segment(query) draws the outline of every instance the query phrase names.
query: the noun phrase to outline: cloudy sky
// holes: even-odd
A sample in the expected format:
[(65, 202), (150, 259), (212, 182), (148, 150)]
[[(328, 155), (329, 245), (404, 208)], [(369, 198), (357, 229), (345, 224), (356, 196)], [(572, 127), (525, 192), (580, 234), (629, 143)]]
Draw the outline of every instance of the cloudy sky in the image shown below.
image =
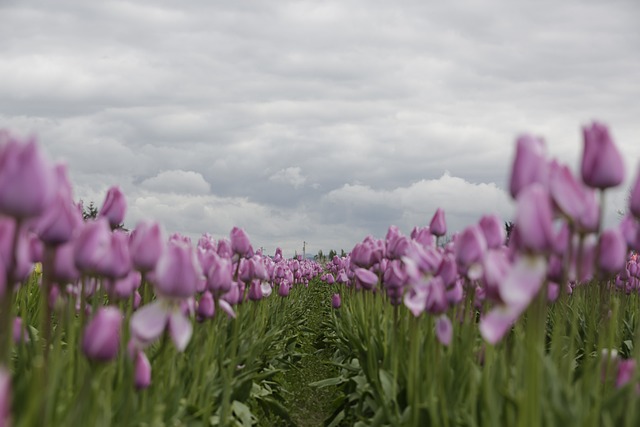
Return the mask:
[[(596, 118), (609, 124), (627, 162), (627, 187), (635, 174), (640, 156), (640, 5), (639, 1), (464, 1), (452, 2), (357, 0), (325, 1), (114, 1), (0, 1), (0, 126), (20, 135), (36, 134), (53, 158), (68, 162), (77, 198), (101, 204), (107, 187), (116, 183), (126, 192), (129, 205), (126, 224), (132, 226), (144, 216), (160, 220), (166, 229), (197, 237), (205, 231), (222, 238), (235, 225), (246, 228), (255, 246), (272, 251), (279, 244), (289, 256), (307, 241), (307, 252), (350, 249), (368, 233), (382, 238), (391, 223), (408, 233), (414, 225), (427, 225), (437, 206), (445, 209), (450, 230), (461, 229), (489, 211), (509, 220), (513, 209), (505, 190), (516, 135), (525, 132), (545, 136), (549, 153), (577, 169), (582, 148), (581, 127)], [(624, 190), (610, 196), (607, 211), (609, 223), (624, 206)]]

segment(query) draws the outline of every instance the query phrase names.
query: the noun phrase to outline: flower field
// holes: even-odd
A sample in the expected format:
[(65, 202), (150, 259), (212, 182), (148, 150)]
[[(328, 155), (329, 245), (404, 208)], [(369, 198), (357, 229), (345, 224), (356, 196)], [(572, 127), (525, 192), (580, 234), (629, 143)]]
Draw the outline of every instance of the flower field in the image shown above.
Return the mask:
[(322, 425), (333, 426), (635, 426), (640, 424), (640, 385), (636, 366), (639, 360), (640, 270), (636, 252), (640, 247), (640, 177), (636, 177), (630, 194), (628, 212), (619, 223), (606, 228), (602, 221), (607, 190), (621, 185), (625, 177), (622, 156), (605, 125), (596, 122), (584, 128), (583, 151), (578, 176), (566, 165), (548, 157), (543, 140), (527, 135), (517, 139), (508, 188), (517, 205), (512, 223), (488, 214), (461, 231), (448, 235), (445, 211), (438, 209), (430, 221), (405, 234), (393, 225), (383, 238), (367, 236), (344, 257), (315, 261), (256, 251), (245, 231), (234, 226), (227, 237), (204, 235), (196, 242), (180, 234), (169, 234), (150, 218), (125, 231), (126, 198), (117, 186), (110, 189), (95, 218), (83, 218), (83, 207), (75, 202), (66, 166), (52, 164), (33, 140), (22, 141), (7, 133), (0, 133), (0, 426), (252, 426)]

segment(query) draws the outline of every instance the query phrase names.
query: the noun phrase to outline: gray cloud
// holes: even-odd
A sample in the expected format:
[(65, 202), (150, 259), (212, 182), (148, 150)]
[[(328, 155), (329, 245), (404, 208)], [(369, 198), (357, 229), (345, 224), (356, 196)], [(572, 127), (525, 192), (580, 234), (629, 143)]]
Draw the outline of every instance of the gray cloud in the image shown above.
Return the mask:
[[(340, 247), (348, 250), (367, 233), (381, 235), (392, 222), (408, 232), (413, 225), (425, 225), (438, 205), (446, 209), (451, 229), (459, 229), (489, 210), (508, 217), (512, 211), (504, 193), (515, 137), (523, 131), (545, 136), (549, 153), (576, 168), (581, 151), (580, 126), (595, 118), (609, 123), (626, 160), (629, 183), (638, 168), (640, 117), (640, 30), (635, 22), (640, 10), (636, 1), (494, 2), (433, 3), (414, 0), (386, 2), (380, 0), (251, 2), (157, 1), (87, 3), (74, 0), (46, 1), (0, 2), (0, 125), (23, 135), (36, 133), (51, 156), (68, 162), (78, 198), (101, 201), (109, 185), (118, 184), (125, 190), (131, 206), (127, 221), (156, 216), (168, 229), (196, 236), (206, 231), (225, 236), (233, 225), (246, 227), (257, 245), (272, 251), (279, 244), (291, 255), (306, 240), (310, 252)], [(607, 218), (610, 223), (624, 204), (624, 188), (608, 197)]]

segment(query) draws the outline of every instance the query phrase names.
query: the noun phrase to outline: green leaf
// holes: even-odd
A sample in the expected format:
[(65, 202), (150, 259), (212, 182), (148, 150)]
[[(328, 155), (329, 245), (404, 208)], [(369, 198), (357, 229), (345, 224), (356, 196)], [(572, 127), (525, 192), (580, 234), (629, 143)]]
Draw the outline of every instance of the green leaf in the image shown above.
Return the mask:
[(313, 387), (321, 388), (341, 384), (347, 381), (344, 377), (340, 376), (338, 377), (330, 378), (314, 382), (308, 384), (308, 386)]
[(232, 404), (232, 412), (241, 423), (242, 427), (251, 427), (253, 423), (254, 417), (249, 408), (249, 407), (242, 403), (234, 400)]

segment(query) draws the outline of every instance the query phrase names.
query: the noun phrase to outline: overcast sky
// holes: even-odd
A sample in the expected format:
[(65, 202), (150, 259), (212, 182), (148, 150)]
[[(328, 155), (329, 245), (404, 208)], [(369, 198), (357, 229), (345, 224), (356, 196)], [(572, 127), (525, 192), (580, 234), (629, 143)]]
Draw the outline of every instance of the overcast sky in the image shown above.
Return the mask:
[[(144, 216), (160, 220), (167, 229), (197, 237), (205, 231), (222, 238), (235, 224), (246, 229), (256, 247), (283, 248), (288, 256), (308, 241), (307, 252), (349, 249), (369, 233), (381, 238), (392, 223), (408, 234), (414, 225), (427, 226), (437, 206), (445, 209), (450, 230), (459, 230), (491, 211), (508, 220), (514, 210), (505, 190), (516, 135), (525, 132), (545, 136), (549, 153), (577, 169), (582, 149), (581, 127), (596, 118), (608, 124), (627, 161), (627, 187), (636, 173), (640, 156), (640, 7), (639, 1), (462, 1), (452, 2), (352, 0), (330, 1), (118, 1), (0, 1), (0, 126), (23, 136), (35, 133), (53, 158), (68, 162), (77, 198), (101, 204), (107, 188), (115, 183), (124, 189), (129, 205), (126, 224), (131, 227)], [(624, 190), (610, 196), (607, 211), (609, 224), (624, 207)]]

